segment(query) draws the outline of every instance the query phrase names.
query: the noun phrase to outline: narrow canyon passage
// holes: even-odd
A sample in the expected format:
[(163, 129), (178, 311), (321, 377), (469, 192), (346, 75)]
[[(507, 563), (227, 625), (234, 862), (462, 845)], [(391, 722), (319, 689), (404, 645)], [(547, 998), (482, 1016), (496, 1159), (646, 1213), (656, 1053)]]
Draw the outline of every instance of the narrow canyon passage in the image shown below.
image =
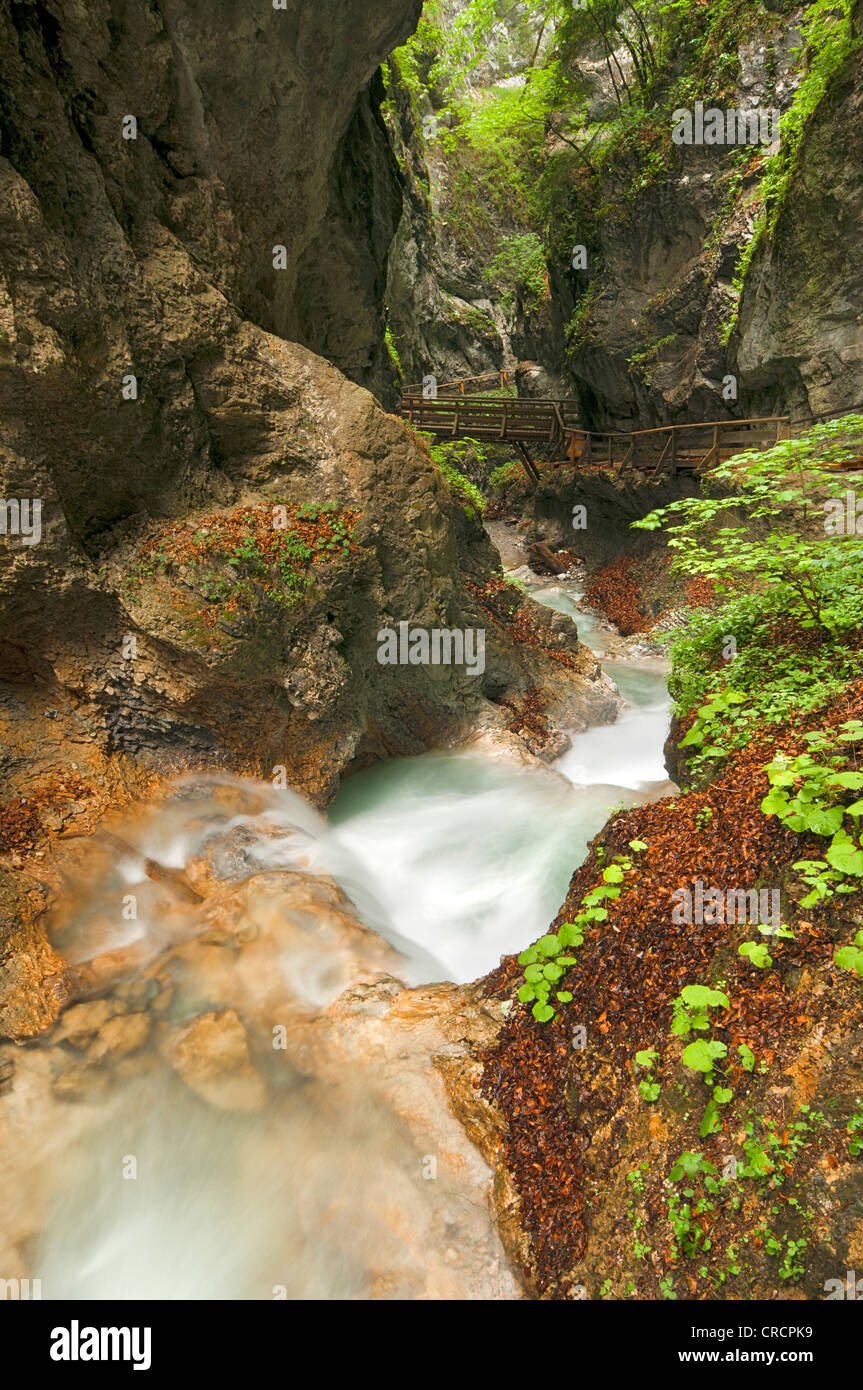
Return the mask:
[[(800, 1305), (863, 1298), (863, 181), (863, 0), (265, 0), (41, 1), (0, 6), (0, 1302), (45, 1302), (42, 1365), (91, 1360), (228, 1375), (220, 1352), (285, 1352), (280, 1301), (471, 1303), (586, 1301), (619, 1369), (683, 1360), (739, 1304), (732, 1360), (796, 1351)], [(751, 1337), (741, 1319), (754, 1302), (784, 1305), (776, 1336)], [(826, 1316), (816, 1365), (843, 1342)], [(32, 1307), (21, 1330), (39, 1352)]]

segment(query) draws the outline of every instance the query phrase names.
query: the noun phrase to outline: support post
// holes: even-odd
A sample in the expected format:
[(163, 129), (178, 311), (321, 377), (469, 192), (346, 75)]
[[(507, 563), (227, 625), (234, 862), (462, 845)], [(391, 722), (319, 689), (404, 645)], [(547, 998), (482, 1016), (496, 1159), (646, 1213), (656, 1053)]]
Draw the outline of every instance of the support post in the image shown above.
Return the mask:
[(529, 479), (535, 486), (539, 481), (539, 473), (535, 465), (525, 444), (520, 441), (516, 441), (516, 448), (520, 455), (526, 472)]

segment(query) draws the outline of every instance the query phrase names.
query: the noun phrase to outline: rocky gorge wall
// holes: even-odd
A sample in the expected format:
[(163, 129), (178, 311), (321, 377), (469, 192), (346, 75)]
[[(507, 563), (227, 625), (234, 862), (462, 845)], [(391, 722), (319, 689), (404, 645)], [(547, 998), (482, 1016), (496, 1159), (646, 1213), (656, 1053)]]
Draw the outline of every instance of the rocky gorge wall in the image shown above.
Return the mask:
[[(419, 3), (210, 5), (166, 4), (0, 5), (0, 133), (0, 496), (42, 508), (37, 544), (24, 543), (11, 510), (0, 543), (0, 751), (4, 999), (38, 989), (43, 972), (38, 897), (18, 875), (54, 834), (87, 833), (111, 805), (186, 767), (219, 767), (270, 778), (279, 767), (288, 784), (323, 806), (347, 769), (445, 744), (487, 727), (509, 738), (518, 703), (537, 690), (576, 726), (613, 716), (617, 699), (592, 656), (519, 594), (502, 603), (497, 556), (474, 513), (448, 486), (423, 445), (364, 388), (389, 382), (381, 299), (388, 247), (401, 210), (401, 177), (378, 115), (377, 66), (418, 20)], [(484, 669), (475, 678), (460, 667), (382, 667), (377, 660), (379, 630), (403, 620), (430, 627), (488, 629)]]
[[(856, 247), (863, 231), (859, 138), (863, 78), (858, 47), (830, 76), (823, 93), (802, 116), (797, 97), (818, 61), (801, 36), (808, 7), (777, 0), (762, 10), (730, 13), (727, 35), (705, 33), (667, 55), (644, 106), (621, 107), (610, 71), (636, 88), (630, 57), (623, 45), (608, 56), (594, 34), (574, 46), (559, 34), (545, 39), (548, 58), (560, 57), (571, 93), (584, 103), (583, 124), (566, 125), (572, 113), (563, 96), (548, 104), (545, 123), (501, 125), (501, 145), (518, 148), (514, 168), (474, 149), (463, 113), (444, 108), (437, 137), (424, 141), (404, 100), (394, 101), (409, 156), (402, 160), (412, 192), (397, 235), (387, 283), (391, 324), (408, 380), (430, 371), (450, 377), (520, 364), (519, 387), (524, 395), (564, 395), (579, 401), (585, 425), (624, 430), (669, 422), (782, 413), (799, 420), (851, 408), (863, 401), (863, 303)], [(779, 110), (780, 142), (750, 147), (672, 144), (668, 90), (684, 90), (726, 111)], [(548, 293), (525, 296), (523, 285), (495, 286), (489, 271), (498, 252), (528, 229), (543, 243)], [(472, 74), (474, 110), (486, 109), (524, 81), (531, 58), (515, 52), (503, 69), (481, 62)], [(802, 136), (781, 192), (765, 191), (769, 162), (794, 143), (802, 120)], [(514, 215), (523, 176), (537, 206)], [(586, 266), (573, 268), (573, 244), (585, 247)], [(735, 377), (735, 399), (723, 394), (729, 377)], [(766, 235), (758, 229), (765, 210), (772, 222)], [(849, 22), (860, 33), (860, 4)], [(404, 288), (416, 276), (414, 301)]]
[[(589, 270), (573, 294), (573, 275), (551, 271), (565, 317), (589, 296), (583, 334), (569, 360), (585, 410), (608, 427), (780, 413), (804, 420), (820, 413), (851, 408), (863, 399), (863, 300), (855, 248), (863, 232), (863, 193), (858, 143), (863, 79), (858, 52), (849, 59), (808, 123), (800, 156), (780, 210), (774, 234), (760, 238), (740, 290), (734, 285), (743, 253), (754, 234), (764, 152), (703, 146), (679, 147), (664, 175), (630, 198), (625, 183), (640, 176), (638, 160), (622, 161), (578, 207), (588, 226)], [(800, 10), (740, 46), (740, 74), (734, 95), (719, 105), (744, 110), (777, 108), (787, 120), (802, 73), (797, 57)], [(727, 377), (735, 377), (737, 397), (732, 404), (722, 394)]]

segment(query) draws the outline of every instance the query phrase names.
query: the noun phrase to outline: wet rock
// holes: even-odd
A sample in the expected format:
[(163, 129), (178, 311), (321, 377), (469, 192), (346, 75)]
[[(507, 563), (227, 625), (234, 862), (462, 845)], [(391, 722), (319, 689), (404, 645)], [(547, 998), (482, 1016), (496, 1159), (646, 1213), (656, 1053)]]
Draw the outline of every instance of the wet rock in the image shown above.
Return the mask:
[(91, 1063), (111, 1063), (137, 1051), (145, 1045), (150, 1034), (151, 1021), (147, 1013), (140, 1012), (122, 1015), (112, 1018), (100, 1028), (97, 1037), (87, 1050), (87, 1060)]
[(111, 1078), (96, 1068), (81, 1064), (66, 1064), (59, 1067), (52, 1079), (52, 1093), (59, 1100), (67, 1102), (98, 1102), (108, 1094), (111, 1088)]
[(188, 1086), (210, 1104), (220, 1109), (248, 1112), (260, 1110), (266, 1102), (267, 1090), (262, 1078), (251, 1064), (247, 1034), (235, 1011), (229, 1010), (221, 1014), (204, 1014), (187, 1027), (171, 1031), (159, 1046), (162, 1054)]
[(66, 1010), (53, 1034), (53, 1042), (69, 1042), (74, 1048), (85, 1048), (90, 1044), (94, 1037), (122, 1008), (121, 1003), (106, 999), (99, 999), (85, 1003), (77, 1004)]

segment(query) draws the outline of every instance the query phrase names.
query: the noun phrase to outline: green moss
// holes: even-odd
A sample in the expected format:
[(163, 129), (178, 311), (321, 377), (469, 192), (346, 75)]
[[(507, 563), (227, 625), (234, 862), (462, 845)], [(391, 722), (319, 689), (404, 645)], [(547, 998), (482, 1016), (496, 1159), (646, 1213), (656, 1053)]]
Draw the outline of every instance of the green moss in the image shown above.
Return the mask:
[(853, 0), (817, 0), (807, 10), (801, 26), (804, 42), (800, 58), (806, 62), (806, 72), (796, 91), (791, 109), (783, 116), (779, 149), (770, 160), (759, 190), (759, 209), (750, 239), (739, 258), (733, 283), (735, 305), (733, 313), (723, 326), (722, 340), (727, 343), (736, 324), (737, 308), (753, 258), (763, 241), (774, 233), (798, 167), (809, 124), (827, 93), (833, 78), (851, 56), (863, 46), (863, 35), (854, 32)]
[(483, 515), (485, 502), (480, 488), (459, 469), (458, 463), (464, 461), (470, 452), (474, 455), (479, 466), (483, 467), (487, 451), (481, 443), (472, 439), (462, 439), (447, 445), (438, 444), (433, 435), (422, 431), (422, 437), (426, 440), (432, 460), (447, 482), (451, 490), (463, 504), (466, 515), (472, 520)]
[(391, 328), (388, 324), (385, 330), (385, 342), (390, 360), (400, 381), (404, 381), (405, 375)]

